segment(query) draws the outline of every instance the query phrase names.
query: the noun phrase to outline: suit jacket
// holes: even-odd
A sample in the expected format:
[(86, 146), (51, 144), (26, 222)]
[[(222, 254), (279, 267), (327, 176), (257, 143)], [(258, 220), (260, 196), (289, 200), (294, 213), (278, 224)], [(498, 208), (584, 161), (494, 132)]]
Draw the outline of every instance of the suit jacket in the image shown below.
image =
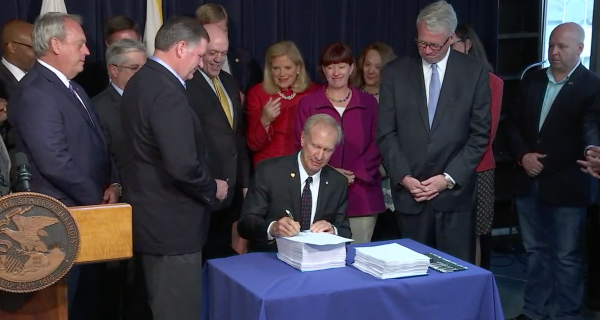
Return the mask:
[(110, 183), (119, 182), (118, 174), (107, 148), (94, 107), (85, 92), (75, 82), (73, 85), (88, 111), (84, 108), (79, 100), (52, 71), (37, 62), (23, 79), (9, 100), (9, 121), (16, 133), (16, 150), (26, 154), (31, 168), (32, 179), (31, 186), (32, 191), (52, 196), (68, 206), (94, 205), (102, 203), (104, 191)]
[(250, 88), (262, 82), (263, 77), (263, 73), (258, 63), (251, 55), (248, 51), (240, 47), (234, 47), (230, 46), (228, 52), (227, 56), (231, 72), (237, 83), (239, 90), (244, 94), (246, 94)]
[(547, 155), (541, 161), (544, 168), (537, 178), (530, 178), (520, 165), (515, 168), (512, 191), (517, 196), (527, 195), (530, 191), (532, 182), (537, 180), (541, 200), (546, 203), (558, 206), (586, 206), (593, 202), (596, 194), (595, 179), (581, 171), (576, 161), (584, 158), (584, 151), (587, 146), (600, 144), (598, 126), (600, 107), (600, 77), (580, 65), (572, 74), (558, 94), (540, 130), (538, 131), (542, 106), (549, 80), (545, 69), (527, 75), (520, 84), (516, 104), (509, 106), (505, 127), (508, 146), (515, 160), (520, 162), (526, 153), (536, 152)]
[[(276, 243), (268, 241), (267, 230), (271, 222), (278, 220), (286, 215), (286, 210), (293, 212), (296, 221), (300, 220), (301, 198), (301, 185), (298, 160), (298, 152), (292, 155), (268, 159), (259, 163), (256, 169), (251, 186), (244, 202), (242, 214), (238, 223), (238, 231), (241, 237), (249, 240), (249, 248), (253, 251), (277, 251)], [(351, 232), (347, 215), (347, 179), (331, 167), (327, 166), (322, 169), (314, 221), (326, 220), (336, 227), (339, 236), (351, 238)]]
[(16, 88), (19, 82), (14, 76), (6, 67), (4, 64), (0, 62), (0, 98), (8, 100)]
[(177, 255), (193, 253), (201, 250), (206, 240), (210, 209), (215, 201), (216, 185), (208, 170), (206, 160), (208, 154), (200, 122), (189, 106), (182, 83), (167, 69), (158, 63), (150, 59), (129, 81), (121, 103), (121, 113), (124, 151), (123, 164), (125, 176), (125, 200), (133, 206), (133, 224), (134, 250), (139, 253), (159, 255)]
[(227, 180), (230, 187), (227, 198), (215, 204), (214, 210), (219, 210), (227, 208), (231, 205), (236, 192), (241, 192), (241, 188), (247, 188), (250, 183), (250, 171), (251, 165), (245, 138), (245, 123), (238, 88), (232, 76), (225, 72), (220, 73), (219, 78), (233, 105), (233, 129), (231, 128), (224, 111), (217, 96), (199, 70), (192, 80), (188, 81), (188, 87), (186, 91), (190, 105), (200, 121), (206, 138), (206, 147), (208, 151), (208, 166), (214, 179)]
[(2, 138), (0, 138), (0, 173), (4, 182), (0, 184), (0, 196), (6, 195), (10, 193), (10, 178), (11, 162), (10, 157), (4, 142)]
[(488, 144), (491, 123), (489, 76), (483, 65), (473, 58), (453, 50), (450, 51), (437, 107), (431, 130), (429, 126), (427, 103), (422, 62), (421, 57), (405, 57), (396, 60), (387, 65), (383, 72), (380, 90), (380, 102), (378, 136), (378, 144), (383, 156), (386, 169), (390, 176), (394, 202), (397, 210), (404, 213), (420, 213), (425, 202), (417, 203), (407, 189), (400, 185), (401, 180), (409, 174), (420, 181), (445, 173), (449, 174), (457, 183), (454, 189), (442, 191), (439, 195), (430, 201), (435, 210), (445, 212), (470, 211), (475, 203), (475, 189), (476, 169)]
[(92, 102), (96, 109), (99, 117), (101, 127), (109, 150), (116, 164), (120, 176), (123, 177), (122, 158), (124, 153), (122, 139), (122, 133), (120, 109), (120, 105), (122, 98), (120, 94), (115, 90), (113, 86), (109, 84), (107, 88), (101, 93), (93, 98)]

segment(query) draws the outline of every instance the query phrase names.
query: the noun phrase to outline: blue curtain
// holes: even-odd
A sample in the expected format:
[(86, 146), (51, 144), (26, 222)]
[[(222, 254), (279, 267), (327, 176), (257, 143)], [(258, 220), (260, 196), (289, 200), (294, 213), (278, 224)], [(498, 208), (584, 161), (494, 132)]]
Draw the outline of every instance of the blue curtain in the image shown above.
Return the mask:
[[(223, 0), (215, 1), (193, 0), (163, 0), (164, 17), (175, 15), (194, 16), (195, 9), (206, 2), (217, 2), (225, 7), (230, 17), (230, 41), (232, 45), (243, 47), (251, 52), (262, 66), (267, 47), (280, 40), (292, 40), (299, 46), (312, 76), (316, 76), (319, 53), (327, 44), (338, 41), (345, 41), (358, 55), (365, 46), (375, 41), (382, 41), (391, 45), (399, 56), (415, 52), (414, 38), (416, 33), (415, 20), (420, 9), (434, 1), (430, 0)], [(114, 15), (123, 14), (138, 22), (143, 31), (146, 8), (146, 0), (65, 0), (68, 11), (84, 17), (84, 27), (91, 53), (89, 61), (102, 60), (104, 51), (102, 35), (104, 20)], [(488, 52), (488, 58), (495, 67), (497, 48), (498, 0), (449, 0), (456, 10), (459, 21), (468, 23), (477, 31)], [(27, 20), (33, 22), (39, 13), (42, 0), (2, 0), (0, 15), (0, 24), (15, 18)]]

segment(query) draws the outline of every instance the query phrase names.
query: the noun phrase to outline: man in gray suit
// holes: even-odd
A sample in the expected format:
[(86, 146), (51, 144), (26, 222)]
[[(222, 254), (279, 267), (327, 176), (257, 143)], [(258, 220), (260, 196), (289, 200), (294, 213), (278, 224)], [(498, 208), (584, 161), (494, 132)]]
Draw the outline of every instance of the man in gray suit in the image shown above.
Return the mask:
[(403, 235), (467, 261), (474, 261), (474, 216), (476, 168), (487, 146), (491, 122), (490, 109), (490, 94), (488, 73), (480, 62), (450, 48), (455, 39), (456, 15), (451, 5), (444, 1), (438, 1), (428, 6), (421, 11), (417, 19), (417, 35), (416, 42), (420, 57), (406, 57), (398, 59), (388, 64), (382, 76), (378, 132), (378, 144), (392, 181), (394, 202), (399, 215)]
[(106, 53), (106, 57), (108, 73), (111, 81), (105, 90), (93, 98), (92, 102), (96, 108), (104, 135), (109, 149), (113, 156), (120, 176), (123, 177), (122, 166), (123, 149), (122, 148), (122, 132), (120, 116), (120, 108), (121, 98), (126, 85), (130, 78), (145, 64), (147, 59), (144, 45), (138, 41), (129, 39), (121, 39), (111, 44)]

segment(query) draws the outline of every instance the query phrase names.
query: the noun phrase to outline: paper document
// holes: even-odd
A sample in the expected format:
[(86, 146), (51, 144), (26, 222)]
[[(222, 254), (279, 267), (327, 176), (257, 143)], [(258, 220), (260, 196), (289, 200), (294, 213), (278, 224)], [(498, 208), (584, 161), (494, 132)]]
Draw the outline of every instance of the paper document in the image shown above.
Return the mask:
[(304, 231), (299, 233), (295, 236), (289, 237), (284, 238), (292, 241), (309, 244), (316, 245), (331, 245), (345, 243), (354, 241), (354, 240), (338, 236), (333, 234), (327, 233), (315, 233), (308, 231), (309, 232)]

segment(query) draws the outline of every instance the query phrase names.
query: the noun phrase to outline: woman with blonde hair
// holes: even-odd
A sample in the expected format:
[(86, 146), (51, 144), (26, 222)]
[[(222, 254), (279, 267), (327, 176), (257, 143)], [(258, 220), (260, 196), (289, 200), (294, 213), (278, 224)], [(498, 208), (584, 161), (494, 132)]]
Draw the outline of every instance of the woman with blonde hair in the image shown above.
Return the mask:
[(294, 141), (295, 130), (294, 125), (297, 105), (300, 99), (317, 87), (311, 83), (300, 52), (294, 43), (290, 41), (282, 41), (271, 46), (266, 52), (263, 82), (255, 86), (249, 90), (246, 99), (248, 120), (247, 133), (246, 137), (249, 148), (254, 152), (253, 159), (254, 167), (262, 160), (291, 154), (295, 152)]

